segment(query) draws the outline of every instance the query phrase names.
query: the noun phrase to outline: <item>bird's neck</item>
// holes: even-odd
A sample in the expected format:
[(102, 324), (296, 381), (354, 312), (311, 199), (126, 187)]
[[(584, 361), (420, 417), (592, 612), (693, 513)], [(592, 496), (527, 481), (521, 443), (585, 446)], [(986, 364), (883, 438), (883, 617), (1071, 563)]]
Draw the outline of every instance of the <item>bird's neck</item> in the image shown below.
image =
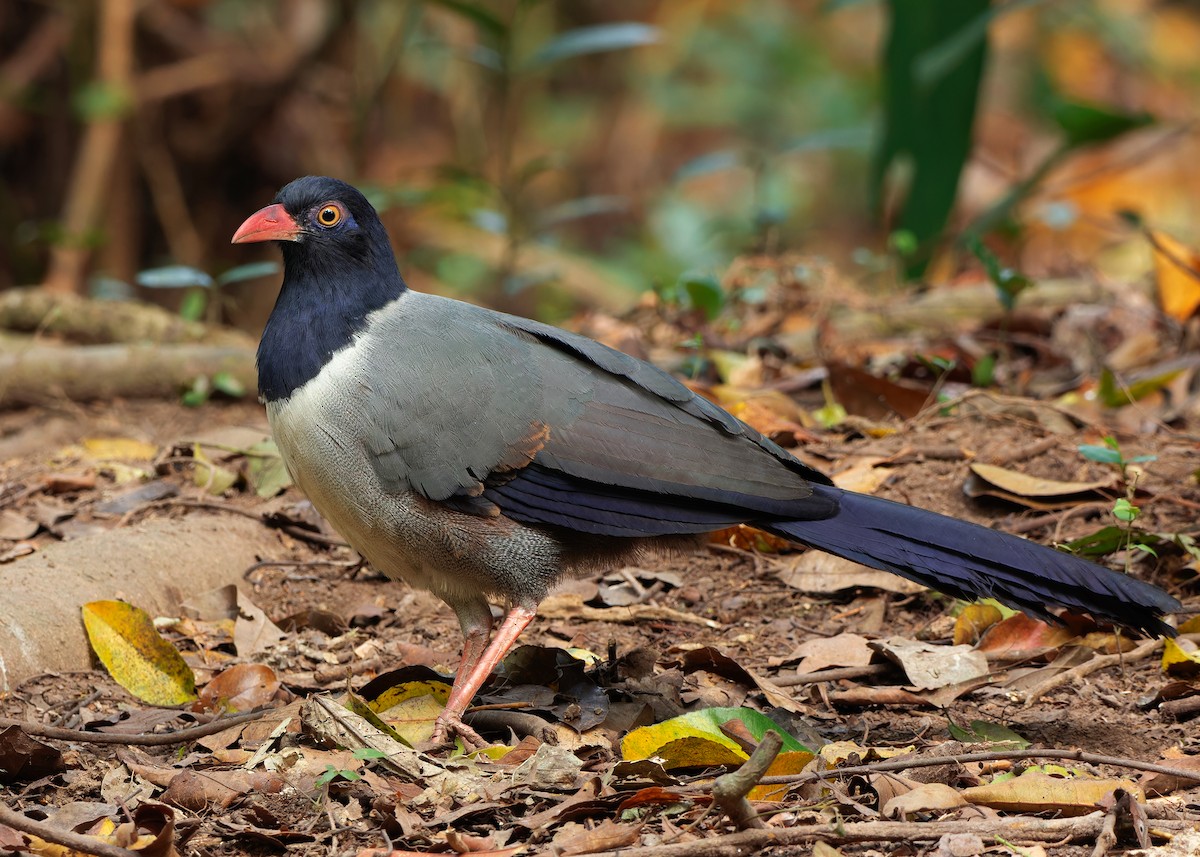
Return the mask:
[(257, 356), (259, 397), (266, 402), (284, 399), (318, 375), (333, 354), (351, 345), (356, 335), (367, 326), (369, 314), (402, 296), (407, 289), (392, 259), (390, 265), (351, 265), (323, 264), (307, 257), (301, 246), (285, 246), (285, 274), (280, 294), (262, 335)]

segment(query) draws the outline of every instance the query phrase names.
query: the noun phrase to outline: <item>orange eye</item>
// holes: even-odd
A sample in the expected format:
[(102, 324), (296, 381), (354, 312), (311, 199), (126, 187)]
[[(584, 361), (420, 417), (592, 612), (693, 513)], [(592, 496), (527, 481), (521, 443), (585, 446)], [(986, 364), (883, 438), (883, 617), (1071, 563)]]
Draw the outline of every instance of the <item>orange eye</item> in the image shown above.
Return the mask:
[(335, 226), (341, 221), (343, 216), (341, 208), (335, 204), (330, 203), (325, 205), (321, 206), (317, 214), (317, 220), (320, 225), (327, 228)]

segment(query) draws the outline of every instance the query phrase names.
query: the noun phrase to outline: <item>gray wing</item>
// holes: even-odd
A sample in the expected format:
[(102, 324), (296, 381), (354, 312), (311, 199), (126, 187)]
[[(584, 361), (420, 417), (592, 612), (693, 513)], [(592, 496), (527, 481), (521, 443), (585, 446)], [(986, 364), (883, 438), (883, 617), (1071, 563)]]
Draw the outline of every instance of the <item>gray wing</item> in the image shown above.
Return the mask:
[(531, 321), (432, 296), (409, 292), (390, 314), (374, 322), (365, 340), (375, 366), (390, 364), (387, 372), (372, 371), (377, 380), (368, 401), (369, 447), (377, 473), (388, 491), (415, 490), (428, 498), (481, 514), (500, 512), (527, 523), (554, 525), (585, 532), (627, 536), (708, 531), (737, 522), (767, 518), (823, 518), (836, 510), (827, 500), (814, 497), (809, 481), (829, 482), (767, 439), (655, 367), (586, 338)]

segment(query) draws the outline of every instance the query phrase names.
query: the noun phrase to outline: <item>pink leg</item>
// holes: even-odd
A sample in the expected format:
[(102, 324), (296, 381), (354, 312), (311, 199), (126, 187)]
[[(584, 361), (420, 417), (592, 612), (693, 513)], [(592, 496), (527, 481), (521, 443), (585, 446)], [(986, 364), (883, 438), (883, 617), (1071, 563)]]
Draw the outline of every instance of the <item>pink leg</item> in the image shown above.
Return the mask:
[[(457, 675), (445, 709), (439, 716), (431, 739), (431, 743), (443, 743), (451, 733), (456, 733), (469, 745), (476, 747), (487, 747), (487, 742), (462, 722), (462, 716), (474, 696), (496, 666), (510, 650), (521, 633), (535, 617), (535, 609), (515, 605), (507, 614), (490, 642), (467, 672), (461, 672)], [(464, 665), (467, 659), (468, 642), (464, 649)]]
[(464, 639), (464, 643), (459, 665), (455, 674), (457, 683), (458, 677), (470, 672), (484, 652), (492, 630), (492, 618), (490, 606), (482, 599), (477, 602), (455, 605), (454, 609), (459, 619)]

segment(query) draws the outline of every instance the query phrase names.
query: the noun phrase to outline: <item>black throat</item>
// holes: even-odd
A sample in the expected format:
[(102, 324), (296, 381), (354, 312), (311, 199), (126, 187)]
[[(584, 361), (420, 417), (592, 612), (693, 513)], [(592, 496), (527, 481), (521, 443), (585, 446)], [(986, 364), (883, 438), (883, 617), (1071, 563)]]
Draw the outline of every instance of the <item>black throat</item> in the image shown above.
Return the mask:
[(367, 236), (367, 241), (348, 246), (308, 239), (298, 242), (281, 242), (284, 260), (284, 278), (280, 294), (265, 328), (257, 352), (259, 395), (266, 402), (285, 399), (317, 375), (335, 353), (350, 345), (357, 334), (366, 327), (369, 314), (399, 297), (407, 288), (397, 268), (386, 234), (380, 227), (381, 235)]

